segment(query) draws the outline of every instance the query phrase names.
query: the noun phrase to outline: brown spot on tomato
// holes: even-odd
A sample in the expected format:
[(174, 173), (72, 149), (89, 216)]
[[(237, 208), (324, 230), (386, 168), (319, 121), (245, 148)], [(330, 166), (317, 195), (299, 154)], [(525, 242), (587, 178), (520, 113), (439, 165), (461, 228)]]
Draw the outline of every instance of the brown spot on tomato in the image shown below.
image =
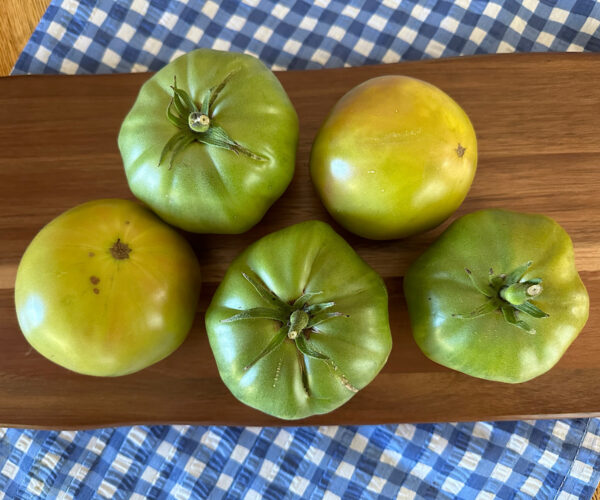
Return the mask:
[(464, 147), (459, 143), (456, 149), (455, 150), (457, 154), (458, 157), (461, 158), (463, 157), (465, 152), (466, 152), (466, 148)]
[(94, 288), (93, 291), (95, 294), (99, 294), (100, 290), (98, 288)]
[(127, 220), (126, 219), (125, 224), (129, 225), (127, 224), (130, 224), (130, 222), (131, 221)]
[(90, 282), (95, 285), (99, 283), (100, 279), (97, 277), (92, 275), (91, 277), (90, 275)]
[(93, 252), (89, 252), (88, 255), (90, 257), (92, 257), (96, 254)]

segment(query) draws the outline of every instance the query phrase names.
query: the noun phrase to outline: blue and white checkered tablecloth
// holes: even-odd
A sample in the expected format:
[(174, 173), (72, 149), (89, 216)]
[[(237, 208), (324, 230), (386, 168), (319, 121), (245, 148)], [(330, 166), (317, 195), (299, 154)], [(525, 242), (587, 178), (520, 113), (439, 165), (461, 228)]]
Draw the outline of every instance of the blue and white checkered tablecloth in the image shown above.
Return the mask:
[[(572, 500), (590, 498), (600, 479), (600, 418), (509, 422), (490, 422), (407, 425), (262, 428), (175, 426), (132, 427), (89, 431), (38, 431), (22, 429), (0, 429), (0, 499), (59, 498), (177, 499), (200, 498), (324, 498), (328, 499), (391, 498), (460, 499), (526, 498)], [(53, 0), (16, 64), (13, 73), (99, 73), (156, 70), (177, 56), (199, 46), (251, 53), (276, 70), (346, 66), (481, 53), (525, 51), (600, 51), (600, 4), (590, 0), (501, 1), (373, 1), (305, 0), (276, 2), (269, 0), (177, 1), (155, 0)]]

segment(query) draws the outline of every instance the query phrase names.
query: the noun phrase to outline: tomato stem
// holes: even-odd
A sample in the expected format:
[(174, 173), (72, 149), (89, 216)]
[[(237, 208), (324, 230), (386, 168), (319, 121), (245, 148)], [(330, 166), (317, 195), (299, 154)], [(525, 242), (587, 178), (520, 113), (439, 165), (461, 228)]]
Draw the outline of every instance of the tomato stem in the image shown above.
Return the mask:
[(120, 260), (128, 259), (130, 254), (133, 250), (125, 243), (121, 242), (120, 238), (118, 238), (115, 243), (111, 246), (109, 250), (113, 258)]
[(550, 316), (532, 303), (530, 301), (541, 294), (543, 290), (540, 278), (523, 279), (533, 261), (529, 261), (518, 267), (508, 274), (504, 273), (497, 274), (490, 268), (488, 283), (485, 287), (479, 283), (468, 268), (464, 268), (472, 286), (487, 299), (485, 303), (468, 313), (462, 314), (452, 314), (456, 319), (472, 319), (496, 311), (501, 311), (505, 320), (509, 323), (534, 335), (535, 330), (527, 323), (516, 316), (521, 312), (537, 319)]

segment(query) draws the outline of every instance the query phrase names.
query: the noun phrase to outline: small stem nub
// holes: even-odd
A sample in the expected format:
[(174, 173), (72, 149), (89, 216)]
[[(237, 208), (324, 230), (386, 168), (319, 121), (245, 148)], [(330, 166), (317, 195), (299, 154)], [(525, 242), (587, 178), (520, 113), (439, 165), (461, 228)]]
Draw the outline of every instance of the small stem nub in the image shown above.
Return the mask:
[(195, 132), (201, 133), (205, 132), (209, 129), (210, 125), (210, 117), (202, 112), (194, 111), (188, 115), (188, 122), (189, 128)]
[(293, 340), (297, 338), (300, 333), (306, 328), (310, 319), (307, 313), (301, 309), (298, 309), (293, 312), (290, 317), (290, 324), (288, 332), (288, 338)]
[(111, 246), (109, 250), (113, 258), (120, 260), (128, 259), (130, 254), (132, 250), (126, 243), (121, 242), (120, 238), (118, 238), (115, 243)]

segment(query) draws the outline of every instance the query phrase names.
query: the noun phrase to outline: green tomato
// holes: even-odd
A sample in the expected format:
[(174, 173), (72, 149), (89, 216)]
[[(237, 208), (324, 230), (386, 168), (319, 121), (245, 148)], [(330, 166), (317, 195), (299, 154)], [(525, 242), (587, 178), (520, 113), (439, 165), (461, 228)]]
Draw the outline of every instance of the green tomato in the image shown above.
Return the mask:
[(200, 233), (241, 233), (255, 225), (287, 187), (293, 176), (298, 135), (298, 118), (289, 98), (274, 74), (257, 59), (248, 55), (204, 49), (199, 49), (178, 58), (159, 71), (143, 85), (133, 106), (122, 124), (118, 140), (128, 182), (134, 195), (151, 207), (164, 221), (188, 231)]
[(554, 366), (585, 325), (589, 310), (589, 297), (575, 267), (572, 243), (567, 233), (549, 217), (499, 210), (483, 210), (462, 217), (453, 223), (409, 269), (403, 282), (414, 338), (424, 354), (437, 363), (479, 378), (510, 383), (524, 382), (544, 373)]
[(386, 363), (391, 347), (391, 336), (389, 324), (387, 290), (380, 276), (367, 265), (342, 238), (323, 222), (309, 221), (292, 226), (268, 235), (251, 245), (232, 263), (214, 296), (206, 314), (206, 329), (221, 377), (234, 396), (247, 405), (283, 419), (297, 419), (328, 412), (340, 406), (371, 381)]
[(467, 115), (457, 103), (441, 90), (426, 82), (403, 76), (384, 76), (369, 80), (352, 89), (338, 101), (318, 132), (311, 151), (310, 168), (313, 182), (326, 208), (335, 220), (350, 231), (364, 237), (379, 240), (401, 238), (433, 228), (450, 216), (462, 203), (471, 185), (477, 165), (477, 145), (475, 133)]
[(15, 286), (15, 304), (20, 327), (27, 341), (41, 354), (53, 362), (78, 373), (100, 376), (119, 376), (138, 371), (166, 357), (183, 343), (194, 320), (200, 288), (200, 270), (195, 254), (185, 239), (148, 210), (133, 201), (113, 199), (92, 201), (73, 208), (55, 218), (38, 233), (25, 251), (18, 268)]

